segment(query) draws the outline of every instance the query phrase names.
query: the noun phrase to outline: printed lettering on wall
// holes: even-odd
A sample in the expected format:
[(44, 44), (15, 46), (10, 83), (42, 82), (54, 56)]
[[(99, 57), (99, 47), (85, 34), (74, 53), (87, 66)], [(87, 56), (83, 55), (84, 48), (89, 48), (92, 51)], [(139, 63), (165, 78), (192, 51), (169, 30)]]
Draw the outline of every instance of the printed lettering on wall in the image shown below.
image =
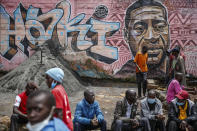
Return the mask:
[[(41, 9), (31, 6), (26, 10), (21, 3), (14, 12), (14, 19), (7, 13), (5, 8), (1, 4), (0, 8), (1, 12), (1, 24), (6, 25), (1, 27), (2, 32), (1, 33), (1, 55), (8, 60), (11, 60), (17, 52), (20, 49), (26, 56), (30, 56), (29, 55), (28, 47), (33, 48), (37, 45), (40, 45), (51, 38), (54, 30), (54, 27), (57, 26), (57, 34), (59, 42), (62, 47), (67, 47), (69, 42), (68, 39), (70, 33), (73, 38), (71, 43), (74, 51), (88, 51), (88, 54), (93, 58), (99, 61), (102, 61), (110, 64), (118, 59), (118, 49), (115, 47), (106, 44), (106, 37), (112, 36), (115, 32), (119, 30), (120, 26), (119, 22), (108, 22), (97, 20), (91, 17), (86, 23), (88, 24), (79, 24), (85, 17), (84, 13), (78, 15), (70, 21), (71, 11), (71, 4), (67, 1), (63, 1), (57, 4), (56, 9), (52, 9), (52, 10), (46, 13), (42, 13)], [(86, 40), (86, 36), (92, 39), (93, 40)], [(73, 35), (71, 34), (77, 31), (77, 35)], [(97, 10), (97, 15), (100, 10), (100, 6)], [(96, 33), (97, 37), (92, 38)]]

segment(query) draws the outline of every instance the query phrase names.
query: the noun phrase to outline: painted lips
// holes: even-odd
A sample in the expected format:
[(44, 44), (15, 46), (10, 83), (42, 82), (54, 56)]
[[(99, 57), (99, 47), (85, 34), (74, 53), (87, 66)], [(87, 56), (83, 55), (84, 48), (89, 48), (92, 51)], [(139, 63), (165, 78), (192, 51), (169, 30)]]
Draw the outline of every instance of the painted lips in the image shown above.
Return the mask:
[(161, 49), (149, 49), (148, 52), (148, 62), (156, 62), (161, 59), (163, 52), (163, 50)]

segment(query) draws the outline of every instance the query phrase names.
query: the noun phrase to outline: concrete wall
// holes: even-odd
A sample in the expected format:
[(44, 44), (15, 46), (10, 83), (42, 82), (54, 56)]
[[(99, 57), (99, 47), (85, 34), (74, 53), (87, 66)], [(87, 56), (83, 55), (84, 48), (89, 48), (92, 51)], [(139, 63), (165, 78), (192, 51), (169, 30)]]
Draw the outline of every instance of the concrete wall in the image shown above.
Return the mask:
[(147, 45), (149, 49), (149, 58), (148, 60), (150, 76), (153, 77), (157, 75), (162, 76), (165, 74), (165, 66), (166, 62), (165, 51), (178, 45), (181, 47), (186, 59), (186, 69), (188, 73), (197, 76), (197, 1), (193, 0), (156, 0), (151, 3), (152, 0), (72, 0), (68, 1), (52, 0), (1, 0), (0, 11), (0, 70), (12, 70), (25, 60), (29, 58), (35, 51), (31, 50), (37, 46), (41, 46), (45, 41), (50, 41), (61, 48), (62, 55), (69, 63), (72, 69), (82, 76), (98, 78), (130, 78), (130, 76), (134, 76), (135, 68), (132, 61), (134, 55), (140, 50), (143, 45)]

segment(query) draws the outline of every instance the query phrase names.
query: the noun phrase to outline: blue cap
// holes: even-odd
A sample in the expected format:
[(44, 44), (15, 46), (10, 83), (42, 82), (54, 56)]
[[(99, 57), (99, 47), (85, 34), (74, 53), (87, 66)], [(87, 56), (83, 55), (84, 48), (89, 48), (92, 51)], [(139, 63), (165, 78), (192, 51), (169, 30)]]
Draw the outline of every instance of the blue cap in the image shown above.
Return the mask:
[(62, 69), (58, 68), (52, 68), (47, 71), (45, 73), (51, 77), (53, 79), (61, 83), (62, 83), (63, 77), (64, 77), (64, 73)]

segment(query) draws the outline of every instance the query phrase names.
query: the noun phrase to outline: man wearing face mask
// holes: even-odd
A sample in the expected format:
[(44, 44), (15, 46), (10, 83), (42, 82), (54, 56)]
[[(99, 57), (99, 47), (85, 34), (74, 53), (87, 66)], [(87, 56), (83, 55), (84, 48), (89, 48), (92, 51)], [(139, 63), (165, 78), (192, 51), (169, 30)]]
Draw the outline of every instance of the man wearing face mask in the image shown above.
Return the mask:
[(189, 95), (187, 91), (183, 90), (178, 94), (177, 94), (175, 99), (170, 103), (170, 107), (168, 113), (168, 118), (167, 127), (168, 131), (186, 130), (193, 131), (197, 129), (197, 109), (193, 102), (192, 101), (188, 99)]
[(120, 131), (137, 130), (150, 131), (150, 127), (148, 123), (148, 119), (146, 118), (141, 119), (136, 117), (138, 112), (137, 110), (139, 107), (138, 108), (138, 103), (136, 99), (136, 92), (133, 90), (128, 90), (125, 92), (125, 96), (122, 101), (118, 101), (116, 104), (116, 107), (114, 113), (114, 120), (112, 124), (112, 131)]
[(185, 88), (183, 85), (181, 85), (182, 78), (183, 74), (178, 72), (175, 74), (175, 79), (173, 79), (170, 83), (168, 87), (167, 93), (167, 97), (166, 98), (168, 103), (169, 103), (175, 98), (175, 94), (176, 95)]
[(64, 123), (63, 121), (57, 118), (53, 117), (53, 113), (55, 108), (55, 100), (53, 95), (48, 91), (42, 90), (40, 90), (33, 93), (28, 97), (27, 104), (27, 116), (29, 121), (27, 125), (28, 130), (31, 131), (70, 131)]
[(106, 120), (105, 122), (104, 117), (101, 110), (100, 109), (99, 104), (96, 100), (95, 102), (95, 96), (94, 92), (90, 90), (86, 90), (85, 92), (84, 90), (84, 99), (77, 104), (76, 108), (73, 123), (74, 121), (74, 131), (78, 131), (93, 130), (100, 127), (101, 129), (101, 131), (106, 131)]
[(142, 118), (145, 117), (149, 120), (150, 125), (151, 129), (151, 131), (156, 131), (158, 128), (160, 131), (164, 131), (166, 130), (165, 127), (165, 122), (164, 124), (165, 116), (163, 114), (162, 104), (161, 104), (160, 100), (156, 98), (156, 94), (154, 90), (150, 90), (148, 91), (148, 95), (145, 99), (141, 100), (141, 116)]
[(54, 116), (59, 118), (63, 120), (64, 122), (68, 127), (71, 131), (73, 130), (73, 125), (71, 115), (71, 111), (69, 103), (67, 94), (62, 84), (63, 79), (64, 75), (64, 73), (62, 69), (58, 68), (50, 68), (46, 73), (46, 82), (48, 86), (48, 87), (52, 89), (51, 93), (54, 95), (56, 101), (56, 105), (55, 114)]
[(27, 118), (26, 105), (27, 99), (31, 93), (38, 89), (38, 87), (32, 82), (28, 82), (30, 83), (27, 83), (26, 87), (26, 91), (25, 91), (18, 95), (16, 97), (15, 103), (13, 109), (13, 115), (11, 116), (11, 120), (10, 131), (16, 131), (20, 130), (17, 128), (19, 128), (19, 124), (26, 124), (28, 122)]

